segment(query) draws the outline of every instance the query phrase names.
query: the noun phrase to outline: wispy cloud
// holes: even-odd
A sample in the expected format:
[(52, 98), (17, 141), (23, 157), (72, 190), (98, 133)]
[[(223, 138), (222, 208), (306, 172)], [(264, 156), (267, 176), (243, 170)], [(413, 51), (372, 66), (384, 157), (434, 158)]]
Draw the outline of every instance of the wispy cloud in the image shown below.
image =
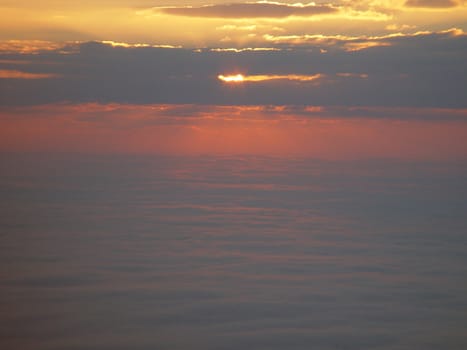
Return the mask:
[(374, 41), (368, 40), (370, 41), (356, 42), (351, 42), (344, 44), (344, 47), (346, 51), (355, 51), (364, 50), (370, 48), (386, 46), (392, 45), (388, 42), (380, 41)]
[(0, 41), (0, 53), (6, 54), (7, 53), (34, 54), (40, 53), (41, 52), (62, 50), (60, 51), (64, 52), (75, 52), (78, 45), (78, 42), (57, 42), (38, 40), (8, 40), (4, 41)]
[(358, 36), (336, 35), (311, 34), (295, 35), (278, 35), (266, 34), (262, 37), (268, 42), (280, 45), (300, 45), (304, 46), (308, 45), (325, 46), (331, 47), (334, 49), (343, 49), (347, 51), (357, 51), (369, 48), (383, 46), (390, 46), (397, 40), (402, 40), (405, 38), (425, 37), (432, 36), (446, 37), (467, 36), (467, 34), (462, 29), (454, 28), (436, 32), (422, 31), (407, 33), (398, 32), (385, 35), (373, 36), (364, 35)]
[(61, 76), (57, 74), (45, 73), (36, 73), (26, 72), (15, 70), (0, 70), (0, 79), (27, 79), (31, 80), (32, 79), (44, 79), (57, 78)]
[[(254, 51), (258, 52), (263, 51), (281, 51), (281, 49), (280, 48), (272, 47), (248, 47), (244, 48), (213, 48), (209, 49), (209, 51), (214, 52), (232, 52), (236, 53)], [(202, 51), (201, 49), (198, 50)]]
[(172, 45), (164, 44), (153, 44), (139, 43), (135, 43), (117, 42), (109, 40), (108, 40), (101, 41), (102, 44), (109, 45), (113, 47), (132, 48), (146, 48), (150, 47), (155, 48), (181, 48), (181, 46)]
[(456, 0), (408, 0), (405, 2), (405, 6), (409, 7), (430, 8), (438, 9), (441, 8), (450, 8), (458, 6), (461, 4), (460, 1)]
[(318, 4), (313, 3), (305, 4), (298, 3), (292, 4), (276, 2), (261, 1), (259, 2), (252, 2), (210, 5), (194, 7), (174, 7), (156, 8), (156, 11), (171, 15), (197, 17), (228, 18), (283, 18), (293, 16), (301, 16), (306, 17), (310, 16), (334, 13), (338, 11), (336, 7), (326, 4)]

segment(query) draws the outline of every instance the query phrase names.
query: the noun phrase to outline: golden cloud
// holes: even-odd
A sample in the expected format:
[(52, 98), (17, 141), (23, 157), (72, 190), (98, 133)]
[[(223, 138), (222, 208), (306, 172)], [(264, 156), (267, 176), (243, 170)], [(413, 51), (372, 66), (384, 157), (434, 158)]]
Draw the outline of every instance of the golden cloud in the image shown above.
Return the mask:
[(42, 73), (34, 73), (24, 72), (16, 70), (0, 70), (0, 79), (45, 79), (56, 78), (60, 77), (60, 76), (56, 74)]
[(432, 35), (457, 37), (467, 35), (462, 29), (454, 28), (436, 32), (424, 31), (420, 31), (412, 33), (394, 33), (378, 36), (357, 36), (335, 35), (310, 34), (298, 35), (275, 35), (267, 34), (263, 35), (263, 39), (268, 42), (278, 45), (292, 45), (296, 46), (305, 45), (312, 45), (341, 48), (346, 51), (357, 51), (373, 47), (384, 46), (391, 46), (394, 39), (401, 38), (420, 37)]
[(134, 48), (142, 48), (146, 47), (157, 48), (181, 48), (181, 46), (177, 46), (164, 44), (156, 44), (136, 43), (116, 42), (115, 41), (105, 40), (106, 41), (101, 41), (102, 44), (109, 45), (113, 47)]
[(9, 40), (5, 41), (0, 41), (0, 53), (12, 53), (29, 54), (33, 54), (45, 51), (55, 51), (63, 48), (66, 46), (70, 46), (76, 43), (67, 43), (55, 42), (39, 40)]

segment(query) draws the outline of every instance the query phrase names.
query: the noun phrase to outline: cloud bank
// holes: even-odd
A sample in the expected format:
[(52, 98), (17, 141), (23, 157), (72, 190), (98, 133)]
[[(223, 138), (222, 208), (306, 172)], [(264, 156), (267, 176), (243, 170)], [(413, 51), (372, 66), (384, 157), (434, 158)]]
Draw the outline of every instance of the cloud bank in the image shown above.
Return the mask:
[[(297, 37), (269, 36), (269, 50), (232, 50), (211, 48), (195, 49), (156, 47), (133, 44), (114, 45), (97, 42), (68, 44), (58, 49), (31, 53), (23, 47), (15, 54), (10, 49), (0, 53), (0, 70), (28, 72), (55, 79), (0, 79), (0, 103), (4, 105), (28, 105), (67, 101), (76, 102), (171, 104), (270, 105), (292, 105), (420, 107), (467, 108), (467, 76), (467, 37), (464, 31), (453, 29), (446, 31), (391, 35), (379, 37), (331, 37), (311, 35)], [(251, 84), (226, 84), (218, 79), (218, 75), (229, 76), (239, 74), (249, 78)], [(20, 70), (14, 62), (22, 62)]]

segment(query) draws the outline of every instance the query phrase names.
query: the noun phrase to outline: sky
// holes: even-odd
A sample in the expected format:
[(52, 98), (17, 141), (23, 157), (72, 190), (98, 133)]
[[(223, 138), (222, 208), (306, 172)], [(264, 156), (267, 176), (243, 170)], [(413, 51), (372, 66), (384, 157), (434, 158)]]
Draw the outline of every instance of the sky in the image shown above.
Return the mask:
[(113, 349), (160, 350), (285, 350), (348, 350), (467, 349), (467, 41), (467, 0), (319, 0), (315, 2), (235, 0), (0, 0), (0, 316), (0, 349), (48, 350)]
[(0, 151), (61, 151), (103, 153), (214, 154), (273, 154), (333, 158), (387, 157), (466, 158), (467, 151), (467, 4), (460, 0), (357, 1), (321, 1), (314, 3), (279, 2), (181, 1), (83, 1), (76, 3), (57, 1), (0, 0)]

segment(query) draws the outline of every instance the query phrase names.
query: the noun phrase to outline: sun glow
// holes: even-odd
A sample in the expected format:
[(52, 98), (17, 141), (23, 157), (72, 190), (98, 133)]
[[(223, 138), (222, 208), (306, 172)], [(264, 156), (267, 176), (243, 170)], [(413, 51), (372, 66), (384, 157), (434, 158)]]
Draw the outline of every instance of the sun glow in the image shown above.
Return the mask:
[(247, 75), (245, 76), (241, 74), (235, 75), (228, 75), (226, 76), (222, 75), (218, 75), (218, 79), (219, 79), (227, 83), (250, 82), (260, 82), (274, 80), (284, 80), (306, 82), (315, 81), (321, 79), (325, 77), (323, 74), (305, 75), (290, 74), (286, 75), (278, 75), (274, 74), (270, 75)]
[[(0, 152), (56, 152), (91, 153), (189, 155), (237, 155), (241, 154), (275, 156), (279, 155), (328, 159), (369, 159), (380, 158), (442, 160), (451, 159), (467, 159), (467, 109), (380, 107), (346, 107), (267, 105), (201, 105), (153, 104), (147, 105), (86, 103), (82, 104), (67, 104), (59, 103), (47, 105), (0, 107)], [(191, 109), (190, 119), (183, 115)]]
[(235, 75), (228, 75), (226, 76), (222, 75), (218, 75), (218, 79), (219, 79), (225, 82), (235, 82), (235, 83), (239, 82), (243, 82), (245, 79), (243, 75), (241, 74), (237, 74)]

